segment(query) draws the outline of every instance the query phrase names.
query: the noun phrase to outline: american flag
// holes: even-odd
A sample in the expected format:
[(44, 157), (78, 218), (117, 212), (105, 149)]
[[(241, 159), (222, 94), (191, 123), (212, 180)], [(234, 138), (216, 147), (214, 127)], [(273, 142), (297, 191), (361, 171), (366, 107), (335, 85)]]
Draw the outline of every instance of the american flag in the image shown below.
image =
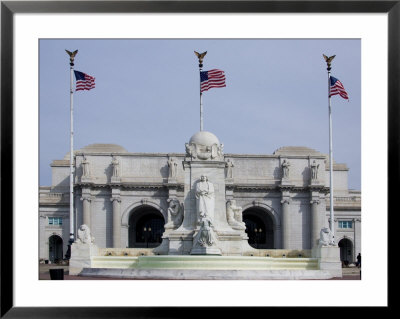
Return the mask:
[(200, 92), (206, 91), (210, 89), (210, 88), (219, 87), (226, 87), (225, 79), (225, 75), (224, 71), (217, 69), (211, 69), (213, 70), (205, 71), (201, 71), (200, 74), (200, 79), (201, 85)]
[(344, 88), (343, 84), (337, 79), (335, 77), (331, 76), (330, 77), (330, 88), (329, 97), (333, 96), (334, 95), (340, 95), (342, 98), (347, 99), (348, 99), (348, 95)]
[(95, 78), (82, 72), (78, 71), (74, 71), (76, 79), (76, 91), (83, 90), (89, 90), (93, 88), (95, 88)]

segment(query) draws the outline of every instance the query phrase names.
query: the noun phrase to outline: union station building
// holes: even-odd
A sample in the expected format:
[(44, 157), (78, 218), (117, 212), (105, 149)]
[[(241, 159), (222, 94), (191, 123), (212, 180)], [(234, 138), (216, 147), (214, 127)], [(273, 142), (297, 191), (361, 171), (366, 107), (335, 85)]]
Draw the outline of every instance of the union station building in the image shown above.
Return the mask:
[[(170, 229), (179, 227), (180, 222), (171, 226), (169, 209), (173, 200), (185, 206), (185, 188), (188, 158), (192, 155), (190, 148), (193, 143), (205, 145), (213, 152), (212, 145), (220, 145), (217, 137), (208, 131), (207, 135), (195, 133), (186, 145), (186, 153), (131, 153), (121, 146), (112, 144), (93, 144), (75, 151), (74, 198), (74, 224), (75, 234), (82, 223), (88, 225), (97, 246), (101, 248), (134, 248), (149, 249), (162, 246), (163, 237)], [(216, 150), (225, 166), (225, 179), (215, 184), (215, 192), (224, 193), (224, 201), (233, 201), (242, 211), (246, 239), (251, 247), (262, 251), (285, 250), (309, 251), (318, 241), (321, 228), (328, 227), (330, 222), (329, 163), (327, 155), (306, 147), (287, 146), (278, 149), (270, 155), (223, 154), (221, 150)], [(39, 195), (39, 258), (53, 262), (64, 258), (68, 247), (70, 223), (69, 200), (69, 179), (70, 170), (69, 153), (62, 159), (56, 159), (50, 164), (52, 171), (52, 186), (40, 186)], [(346, 263), (356, 262), (356, 255), (361, 252), (361, 192), (348, 189), (348, 168), (346, 164), (333, 162), (335, 242), (340, 246), (340, 259)], [(174, 254), (186, 254), (184, 249)]]

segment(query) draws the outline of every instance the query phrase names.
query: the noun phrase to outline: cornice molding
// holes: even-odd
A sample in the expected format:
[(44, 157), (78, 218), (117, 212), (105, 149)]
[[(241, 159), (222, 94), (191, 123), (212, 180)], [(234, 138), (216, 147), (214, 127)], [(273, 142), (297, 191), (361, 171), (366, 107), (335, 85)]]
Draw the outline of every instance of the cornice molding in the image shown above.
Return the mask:
[(89, 184), (76, 183), (74, 187), (81, 188), (87, 187), (93, 190), (96, 189), (100, 188), (117, 189), (115, 188), (124, 189), (167, 189), (165, 190), (172, 188), (172, 189), (176, 189), (183, 190), (184, 188), (184, 184), (178, 183), (171, 184), (167, 183), (120, 183), (94, 184), (93, 183)]

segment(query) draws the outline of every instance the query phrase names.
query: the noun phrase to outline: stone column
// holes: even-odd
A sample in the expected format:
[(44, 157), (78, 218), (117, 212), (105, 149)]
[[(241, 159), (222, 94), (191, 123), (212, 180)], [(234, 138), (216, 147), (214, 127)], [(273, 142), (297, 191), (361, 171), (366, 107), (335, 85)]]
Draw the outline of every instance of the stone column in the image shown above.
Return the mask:
[(274, 249), (278, 249), (282, 247), (282, 240), (281, 225), (276, 225), (274, 231)]
[(357, 260), (356, 256), (357, 258), (358, 253), (361, 253), (361, 220), (360, 218), (357, 218), (353, 219), (354, 238), (354, 239), (353, 260), (356, 261)]
[(282, 208), (282, 249), (289, 249), (290, 231), (290, 208), (289, 206), (290, 202), (290, 198), (284, 198), (281, 200)]
[(115, 195), (111, 197), (111, 200), (113, 204), (113, 247), (116, 248), (121, 248), (121, 212), (120, 214), (121, 206), (121, 201), (120, 196), (116, 195)]
[(87, 225), (88, 226), (90, 230), (92, 230), (91, 219), (91, 197), (87, 195), (83, 195), (81, 198), (81, 201), (83, 201), (83, 224)]
[(319, 212), (319, 208), (320, 200), (318, 199), (314, 199), (310, 201), (311, 207), (311, 220), (310, 241), (310, 249), (311, 249), (316, 245), (317, 245), (319, 238), (319, 234), (322, 227), (321, 226), (320, 216)]

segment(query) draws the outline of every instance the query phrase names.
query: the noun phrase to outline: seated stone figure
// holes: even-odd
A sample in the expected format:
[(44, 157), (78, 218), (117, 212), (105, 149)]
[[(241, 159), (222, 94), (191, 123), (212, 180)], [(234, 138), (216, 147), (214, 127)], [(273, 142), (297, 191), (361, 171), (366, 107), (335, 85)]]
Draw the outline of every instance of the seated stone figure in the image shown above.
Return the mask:
[(84, 225), (81, 225), (79, 229), (78, 228), (76, 243), (89, 244), (94, 243), (94, 238), (95, 237), (91, 236), (89, 227), (87, 225), (83, 224)]
[(182, 223), (183, 219), (183, 208), (178, 199), (174, 198), (170, 199), (166, 201), (169, 203), (168, 212), (168, 222), (165, 226), (166, 229), (175, 229), (179, 227)]
[(212, 226), (211, 220), (207, 217), (203, 217), (201, 220), (201, 224), (200, 231), (199, 230), (200, 235), (198, 241), (199, 244), (204, 247), (205, 246), (211, 246), (215, 243), (214, 242), (212, 234), (212, 230), (211, 226)]
[(236, 201), (234, 200), (229, 200), (226, 205), (226, 212), (228, 224), (234, 229), (238, 230), (242, 230), (246, 229), (245, 224), (242, 220), (242, 208), (238, 206), (236, 206)]

